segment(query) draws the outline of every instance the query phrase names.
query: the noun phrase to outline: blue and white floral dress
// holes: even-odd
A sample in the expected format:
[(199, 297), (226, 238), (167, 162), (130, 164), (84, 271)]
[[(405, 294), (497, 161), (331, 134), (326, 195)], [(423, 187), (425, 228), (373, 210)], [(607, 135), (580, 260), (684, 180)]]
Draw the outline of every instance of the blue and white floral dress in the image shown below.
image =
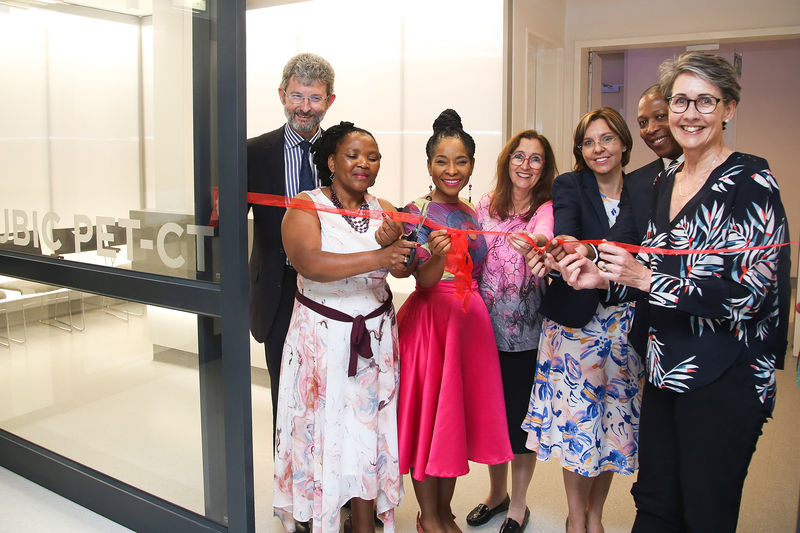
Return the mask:
[[(536, 452), (539, 460), (548, 460), (551, 456), (559, 458), (563, 468), (587, 477), (593, 477), (605, 472), (615, 472), (628, 475), (636, 471), (638, 431), (644, 368), (639, 357), (627, 341), (633, 318), (634, 306), (630, 304), (606, 305), (600, 303), (592, 319), (582, 328), (564, 326), (545, 317), (539, 347), (536, 377), (527, 415), (522, 427), (529, 434), (526, 446)], [(609, 224), (613, 226), (618, 210), (618, 200), (602, 197)], [(557, 190), (554, 186), (554, 201)]]

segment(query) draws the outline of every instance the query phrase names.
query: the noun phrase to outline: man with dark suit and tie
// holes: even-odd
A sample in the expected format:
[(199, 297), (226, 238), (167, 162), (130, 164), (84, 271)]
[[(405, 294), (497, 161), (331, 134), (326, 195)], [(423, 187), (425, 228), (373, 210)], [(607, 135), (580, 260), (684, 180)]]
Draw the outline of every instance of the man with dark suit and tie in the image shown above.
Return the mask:
[[(248, 191), (291, 197), (302, 191), (316, 188), (319, 184), (309, 147), (321, 134), (320, 124), (334, 100), (334, 71), (328, 61), (314, 54), (302, 53), (291, 58), (284, 68), (278, 92), (288, 123), (275, 130), (247, 140), (247, 159)], [(281, 224), (286, 208), (253, 205), (253, 243), (249, 266), (250, 329), (255, 339), (265, 345), (267, 369), (270, 375), (273, 413), (273, 440), (275, 435), (281, 356), (293, 309), (297, 273), (286, 258), (281, 237)]]
[[(639, 102), (637, 120), (640, 130), (640, 135), (645, 144), (657, 155), (658, 159), (631, 172), (626, 176), (620, 202), (620, 215), (627, 215), (633, 217), (635, 222), (633, 225), (619, 224), (619, 227), (635, 227), (637, 235), (624, 236), (614, 235), (618, 241), (639, 243), (645, 234), (650, 212), (650, 204), (652, 185), (659, 173), (673, 163), (682, 161), (682, 149), (674, 139), (668, 125), (668, 105), (657, 84), (646, 89)], [(631, 207), (623, 212), (622, 206), (626, 204)]]
[[(651, 201), (651, 193), (654, 181), (658, 174), (673, 163), (678, 163), (683, 160), (682, 149), (674, 139), (670, 130), (668, 120), (668, 105), (662, 94), (658, 85), (654, 85), (646, 89), (639, 101), (637, 120), (640, 130), (640, 135), (645, 144), (658, 156), (656, 160), (628, 174), (625, 178), (620, 200), (618, 222), (611, 228), (606, 240), (639, 245), (645, 235), (650, 217)], [(640, 356), (645, 357), (647, 347), (649, 304), (644, 300), (637, 302), (634, 323), (629, 336), (629, 341)], [(635, 234), (623, 234), (620, 228), (635, 228)], [(626, 217), (633, 218), (633, 224), (619, 223)]]

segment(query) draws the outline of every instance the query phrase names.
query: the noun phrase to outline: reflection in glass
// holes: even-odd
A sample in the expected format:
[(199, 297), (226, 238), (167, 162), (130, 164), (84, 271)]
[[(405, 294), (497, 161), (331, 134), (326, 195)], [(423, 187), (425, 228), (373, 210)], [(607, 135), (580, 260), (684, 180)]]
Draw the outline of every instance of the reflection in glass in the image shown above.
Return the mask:
[[(194, 68), (192, 41), (194, 17), (203, 16), (204, 2), (189, 2), (186, 6), (172, 0), (85, 0), (83, 4), (94, 9), (60, 3), (57, 10), (37, 4), (28, 9), (10, 7), (0, 12), (0, 67), (4, 73), (0, 93), (0, 238), (0, 248), (187, 278), (213, 279), (211, 250), (214, 231), (208, 224), (208, 216), (196, 213), (193, 106)], [(200, 146), (203, 153), (211, 153), (211, 146)], [(205, 175), (202, 190), (211, 188)]]
[(201, 409), (196, 316), (162, 308), (137, 304), (47, 285), (0, 277), (0, 291), (7, 296), (0, 304), (0, 337), (6, 337), (6, 320), (13, 338), (22, 339), (25, 331), (26, 342), (0, 349), (0, 428), (131, 485), (200, 514), (205, 512), (201, 424)]

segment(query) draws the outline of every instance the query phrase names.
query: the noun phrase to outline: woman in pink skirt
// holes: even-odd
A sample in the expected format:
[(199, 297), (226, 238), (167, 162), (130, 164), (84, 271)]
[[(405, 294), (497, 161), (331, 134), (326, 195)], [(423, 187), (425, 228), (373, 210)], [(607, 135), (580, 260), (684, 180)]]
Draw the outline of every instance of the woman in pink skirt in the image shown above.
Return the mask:
[[(445, 271), (446, 254), (454, 243), (444, 230), (433, 231), (426, 225), (418, 232), (417, 241), (421, 244), (411, 265), (417, 280), (417, 287), (398, 313), (401, 369), (398, 420), (400, 471), (411, 475), (421, 511), (416, 528), (423, 533), (459, 532), (450, 507), (457, 477), (468, 473), (468, 460), (486, 464), (504, 463), (513, 459), (504, 413), (505, 409), (497, 348), (488, 312), (478, 292), (477, 281), (488, 252), (483, 236), (467, 236), (468, 251), (473, 263), (471, 286), (460, 287), (450, 272)], [(458, 114), (448, 108), (434, 122), (434, 132), (427, 144), (428, 168), (434, 187), (430, 194), (409, 204), (404, 211), (416, 214), (427, 211), (427, 218), (450, 228), (468, 230), (478, 228), (474, 207), (460, 198), (459, 193), (468, 183), (474, 167), (475, 142), (463, 129)], [(415, 229), (412, 223), (405, 230)]]

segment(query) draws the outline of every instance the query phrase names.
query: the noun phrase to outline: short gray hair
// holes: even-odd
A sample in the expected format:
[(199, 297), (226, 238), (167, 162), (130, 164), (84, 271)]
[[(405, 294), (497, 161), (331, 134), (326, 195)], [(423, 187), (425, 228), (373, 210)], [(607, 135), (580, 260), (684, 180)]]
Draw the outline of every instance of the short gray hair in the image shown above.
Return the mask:
[(325, 84), (328, 96), (333, 94), (335, 73), (329, 62), (320, 56), (309, 53), (300, 53), (291, 58), (284, 67), (280, 87), (281, 90), (286, 91), (290, 80), (293, 76), (299, 82), (304, 85)]
[(660, 83), (661, 91), (665, 98), (671, 97), (674, 84), (678, 76), (684, 73), (690, 73), (715, 86), (721, 91), (723, 99), (726, 103), (732, 101), (740, 102), (740, 95), (741, 87), (737, 80), (737, 74), (730, 62), (720, 56), (706, 52), (688, 52), (673, 60), (667, 60), (659, 66), (660, 76)]

